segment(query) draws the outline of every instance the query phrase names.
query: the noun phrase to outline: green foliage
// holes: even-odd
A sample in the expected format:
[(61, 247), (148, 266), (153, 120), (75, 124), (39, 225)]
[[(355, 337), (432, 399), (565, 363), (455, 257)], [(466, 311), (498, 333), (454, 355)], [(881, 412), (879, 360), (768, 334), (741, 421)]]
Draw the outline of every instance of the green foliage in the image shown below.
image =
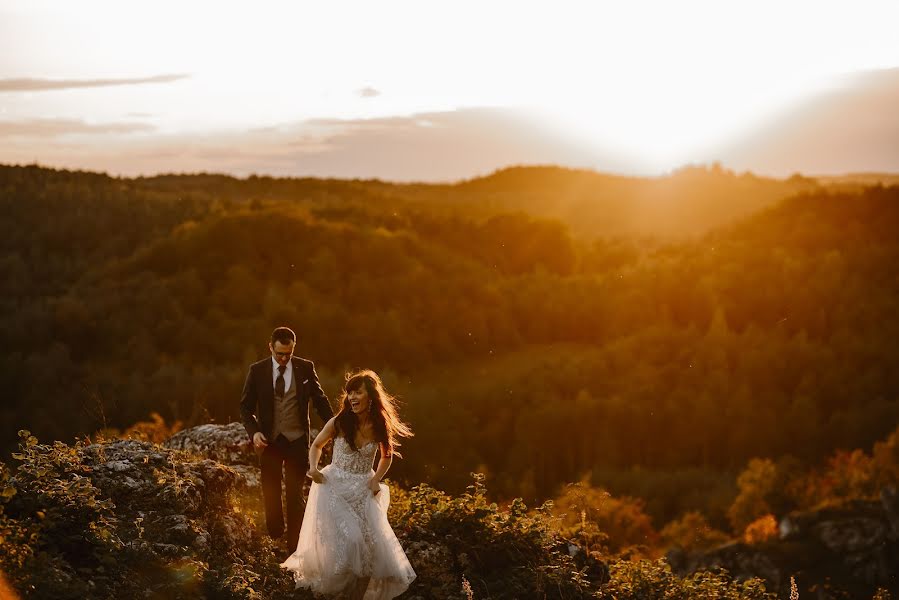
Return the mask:
[[(801, 178), (786, 182), (736, 175), (719, 168), (689, 168), (657, 181), (612, 177), (560, 168), (512, 169), (456, 185), (395, 185), (379, 182), (200, 175), (126, 179), (29, 167), (0, 167), (0, 380), (6, 402), (0, 416), (4, 456), (14, 449), (16, 428), (26, 427), (44, 439), (69, 439), (105, 428), (122, 431), (155, 412), (167, 423), (229, 422), (237, 419), (237, 399), (248, 362), (266, 355), (266, 338), (273, 326), (288, 323), (300, 332), (299, 354), (313, 358), (332, 398), (346, 367), (367, 366), (384, 373), (388, 386), (407, 399), (406, 413), (417, 433), (391, 474), (400, 482), (425, 482), (457, 494), (464, 490), (470, 469), (486, 471), (497, 498), (523, 497), (530, 506), (557, 495), (561, 486), (585, 475), (617, 496), (644, 497), (646, 513), (661, 524), (699, 507), (719, 529), (734, 495), (733, 478), (751, 457), (793, 455), (805, 466), (841, 448), (869, 448), (899, 420), (895, 265), (899, 259), (899, 187), (830, 194)], [(767, 499), (774, 515), (790, 508), (789, 497)]]
[[(405, 533), (407, 542), (425, 541), (434, 544), (444, 544), (453, 558), (452, 572), (456, 574), (455, 589), (461, 588), (461, 576), (467, 577), (475, 597), (513, 598), (526, 597), (571, 598), (589, 597), (596, 584), (605, 577), (604, 565), (594, 557), (581, 551), (571, 556), (567, 542), (553, 534), (550, 525), (550, 504), (545, 504), (530, 514), (521, 499), (516, 499), (505, 509), (487, 501), (483, 475), (474, 473), (474, 482), (463, 495), (452, 497), (425, 485), (415, 486), (392, 511), (395, 528)], [(428, 585), (428, 580), (414, 585)]]
[(113, 502), (103, 496), (89, 478), (90, 468), (82, 462), (83, 445), (79, 442), (74, 447), (56, 441), (52, 446), (39, 444), (29, 431), (20, 430), (20, 452), (12, 456), (22, 463), (11, 478), (4, 464), (4, 496), (8, 496), (2, 515), (6, 541), (0, 565), (14, 587), (21, 589), (36, 589), (39, 584), (45, 597), (76, 598), (93, 591), (86, 583), (71, 580), (68, 569), (59, 572), (59, 562), (65, 562), (74, 570), (82, 569), (91, 570), (109, 568), (104, 558), (124, 550), (124, 545), (116, 532), (117, 521)]
[[(152, 597), (260, 599), (312, 598), (307, 591), (294, 591), (292, 577), (279, 567), (270, 542), (248, 515), (257, 512), (233, 501), (245, 493), (233, 471), (219, 464), (134, 440), (45, 445), (23, 430), (19, 465), (13, 474), (0, 462), (0, 485), (3, 489), (0, 519), (4, 540), (0, 547), (0, 566), (17, 592), (31, 598), (91, 598)], [(767, 598), (758, 579), (738, 584), (721, 574), (698, 574), (682, 579), (674, 576), (664, 562), (617, 560), (608, 565), (594, 552), (586, 551), (579, 541), (561, 536), (549, 502), (530, 512), (520, 498), (503, 507), (487, 500), (484, 476), (477, 474), (466, 492), (455, 497), (421, 484), (408, 492), (393, 485), (389, 517), (418, 575), (408, 595), (435, 598), (657, 598), (717, 597), (744, 600)]]
[(676, 577), (664, 560), (653, 561), (643, 560), (635, 562), (620, 560), (611, 564), (611, 581), (603, 587), (600, 597), (612, 600), (646, 600), (660, 598), (675, 600), (692, 600), (696, 598), (714, 598), (732, 600), (776, 600), (776, 594), (767, 592), (764, 583), (758, 579), (737, 582), (730, 578), (726, 572), (714, 572), (702, 571), (686, 578)]
[[(142, 597), (149, 592), (154, 597), (204, 598), (283, 598), (292, 597), (292, 580), (273, 560), (270, 544), (254, 532), (254, 524), (235, 512), (229, 501), (227, 468), (206, 463), (185, 462), (186, 458), (141, 441), (127, 447), (115, 442), (43, 445), (27, 431), (20, 431), (20, 451), (13, 457), (20, 463), (13, 473), (0, 462), (0, 489), (4, 489), (0, 509), (0, 568), (13, 588), (25, 597), (54, 599)], [(119, 469), (132, 462), (136, 464), (119, 475), (100, 474)], [(208, 532), (203, 543), (196, 543), (198, 528)], [(234, 534), (240, 530), (246, 533), (238, 545)], [(141, 490), (136, 496), (128, 491), (133, 489)], [(168, 465), (162, 470), (152, 464)]]
[[(586, 551), (581, 539), (559, 535), (559, 518), (553, 515), (553, 503), (547, 503), (530, 512), (519, 498), (504, 509), (487, 501), (483, 475), (471, 474), (476, 479), (464, 494), (453, 497), (424, 485), (394, 495), (389, 518), (402, 537), (419, 576), (410, 592), (432, 597), (457, 597), (459, 589), (470, 589), (474, 598), (596, 598), (625, 599), (721, 597), (736, 600), (772, 600), (775, 595), (765, 593), (764, 583), (757, 579), (737, 583), (723, 573), (698, 573), (686, 578), (675, 576), (665, 561), (617, 559), (607, 563), (592, 548)], [(435, 560), (414, 550), (420, 542), (444, 546), (449, 552), (436, 555), (437, 560), (443, 559), (442, 569), (435, 566)], [(443, 587), (434, 588), (436, 574), (444, 577)]]

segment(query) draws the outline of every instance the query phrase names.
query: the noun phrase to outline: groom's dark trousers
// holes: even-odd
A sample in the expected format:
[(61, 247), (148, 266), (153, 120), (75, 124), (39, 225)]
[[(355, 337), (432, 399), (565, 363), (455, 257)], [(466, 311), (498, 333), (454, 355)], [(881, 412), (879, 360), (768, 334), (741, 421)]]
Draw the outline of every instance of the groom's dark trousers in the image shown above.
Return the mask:
[(291, 551), (297, 547), (303, 508), (301, 504), (302, 488), (308, 468), (308, 457), (306, 436), (300, 437), (292, 442), (280, 434), (277, 439), (270, 443), (262, 452), (260, 457), (261, 479), (265, 509), (267, 530), (272, 538), (280, 538), (284, 531), (284, 516), (282, 510), (282, 463), (284, 474), (287, 504), (286, 509), (286, 519), (287, 529), (286, 541)]
[(287, 532), (286, 542), (292, 550), (296, 548), (304, 509), (302, 502), (302, 487), (308, 467), (308, 444), (310, 435), (309, 408), (313, 407), (325, 423), (334, 415), (320, 384), (312, 362), (298, 357), (291, 357), (293, 384), (296, 388), (297, 409), (294, 418), (300, 420), (290, 429), (302, 431), (303, 435), (291, 442), (283, 435), (273, 436), (275, 416), (275, 398), (272, 359), (269, 357), (251, 365), (243, 389), (240, 405), (242, 420), (251, 441), (255, 432), (262, 432), (269, 442), (260, 455), (261, 480), (268, 532), (274, 539), (284, 535), (284, 513), (281, 496), (282, 466), (285, 472)]

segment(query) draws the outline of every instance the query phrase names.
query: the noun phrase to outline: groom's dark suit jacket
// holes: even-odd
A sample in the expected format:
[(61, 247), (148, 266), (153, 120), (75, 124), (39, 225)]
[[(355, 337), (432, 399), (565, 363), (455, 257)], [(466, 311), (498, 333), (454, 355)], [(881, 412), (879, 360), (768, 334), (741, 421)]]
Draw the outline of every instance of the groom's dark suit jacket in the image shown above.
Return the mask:
[[(240, 406), (242, 420), (250, 440), (257, 431), (261, 431), (271, 444), (274, 421), (274, 393), (273, 374), (274, 370), (271, 357), (267, 358), (251, 365), (243, 388)], [(311, 401), (320, 417), (326, 422), (333, 416), (333, 412), (325, 394), (321, 387), (312, 362), (298, 357), (292, 357), (293, 377), (296, 385), (299, 417), (302, 422), (301, 427), (308, 439), (310, 426), (307, 418), (309, 401)]]

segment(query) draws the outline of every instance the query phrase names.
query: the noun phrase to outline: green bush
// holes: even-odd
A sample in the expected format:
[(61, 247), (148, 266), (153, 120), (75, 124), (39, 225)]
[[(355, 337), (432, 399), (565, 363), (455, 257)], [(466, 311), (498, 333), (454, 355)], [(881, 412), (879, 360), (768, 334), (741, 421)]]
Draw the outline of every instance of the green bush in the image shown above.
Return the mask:
[[(292, 577), (279, 566), (270, 541), (257, 526), (252, 512), (236, 502), (246, 492), (237, 473), (225, 465), (137, 440), (43, 444), (23, 430), (15, 471), (0, 462), (0, 567), (20, 596), (31, 598), (122, 598), (126, 597), (263, 599), (311, 598), (309, 591), (294, 591)], [(586, 552), (577, 540), (569, 540), (558, 533), (558, 519), (552, 516), (550, 502), (530, 511), (520, 498), (503, 507), (488, 501), (483, 476), (476, 474), (466, 493), (454, 497), (423, 484), (408, 491), (394, 487), (389, 517), (418, 576), (406, 596), (429, 598), (538, 598), (557, 599), (606, 598), (687, 598), (699, 595), (744, 600), (767, 597), (760, 581), (737, 584), (724, 575), (699, 574), (685, 579), (676, 578), (664, 562), (616, 560), (608, 566), (597, 552)]]
[[(591, 598), (600, 583), (608, 576), (604, 563), (552, 532), (549, 502), (530, 513), (521, 499), (516, 499), (505, 509), (487, 501), (483, 474), (472, 474), (474, 482), (463, 495), (453, 497), (425, 485), (419, 485), (407, 493), (396, 496), (391, 513), (392, 521), (415, 557), (418, 544), (445, 547), (453, 561), (444, 577), (450, 581), (444, 587), (444, 593), (461, 594), (463, 575), (470, 584), (474, 597), (509, 598)], [(413, 561), (413, 567), (426, 573), (434, 568), (424, 560), (418, 565)], [(413, 585), (425, 590), (431, 588), (420, 572), (419, 580)]]
[[(291, 577), (278, 566), (266, 537), (255, 532), (252, 520), (235, 511), (229, 497), (238, 477), (228, 467), (167, 450), (148, 442), (122, 440), (92, 444), (82, 440), (71, 446), (58, 442), (51, 445), (40, 444), (28, 431), (21, 431), (20, 451), (13, 456), (20, 463), (14, 472), (0, 462), (0, 528), (3, 538), (0, 548), (0, 566), (13, 588), (24, 597), (61, 599), (146, 597), (173, 598), (296, 598)], [(128, 461), (129, 470), (120, 476), (108, 467)]]
[(646, 560), (632, 562), (621, 560), (610, 564), (611, 580), (603, 588), (599, 597), (611, 600), (648, 600), (652, 599), (679, 600), (693, 600), (699, 598), (712, 598), (724, 600), (776, 600), (776, 594), (767, 592), (764, 583), (758, 579), (752, 579), (742, 582), (735, 582), (725, 571), (717, 572), (702, 571), (685, 578), (680, 578), (673, 574), (669, 565), (663, 560), (652, 561)]

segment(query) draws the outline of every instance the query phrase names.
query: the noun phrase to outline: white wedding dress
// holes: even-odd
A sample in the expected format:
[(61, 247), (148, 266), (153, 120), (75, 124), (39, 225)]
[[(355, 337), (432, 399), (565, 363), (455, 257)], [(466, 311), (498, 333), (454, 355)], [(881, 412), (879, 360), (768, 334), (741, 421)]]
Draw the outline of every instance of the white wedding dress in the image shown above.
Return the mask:
[(350, 590), (359, 578), (370, 577), (363, 600), (387, 600), (404, 592), (416, 576), (388, 521), (389, 489), (384, 483), (380, 484), (381, 491), (376, 495), (368, 488), (368, 482), (374, 473), (371, 467), (379, 445), (372, 441), (356, 451), (352, 450), (344, 438), (337, 436), (334, 441), (332, 463), (321, 470), (325, 480), (322, 484), (312, 483), (296, 550), (281, 566), (293, 571), (298, 587), (309, 588), (318, 595), (331, 596)]

